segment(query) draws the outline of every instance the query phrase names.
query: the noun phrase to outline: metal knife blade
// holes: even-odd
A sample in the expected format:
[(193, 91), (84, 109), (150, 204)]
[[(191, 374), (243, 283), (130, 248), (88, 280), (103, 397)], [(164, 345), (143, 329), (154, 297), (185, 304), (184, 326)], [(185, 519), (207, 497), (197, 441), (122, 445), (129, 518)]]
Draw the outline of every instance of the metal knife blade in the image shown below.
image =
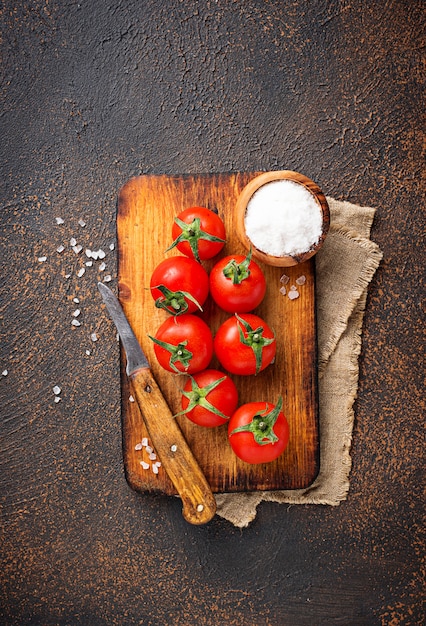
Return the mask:
[(104, 302), (115, 324), (126, 353), (127, 362), (126, 365), (126, 371), (127, 375), (140, 368), (144, 368), (149, 367), (148, 362), (132, 329), (117, 298), (111, 290), (103, 283), (99, 282), (98, 287)]
[(211, 520), (216, 511), (216, 502), (210, 487), (200, 467), (186, 441), (158, 385), (149, 368), (149, 364), (125, 315), (117, 298), (109, 288), (102, 283), (98, 283), (99, 290), (119, 333), (127, 358), (126, 370), (133, 393), (140, 410), (150, 438), (164, 469), (167, 473), (182, 500), (184, 519), (193, 524), (203, 524)]

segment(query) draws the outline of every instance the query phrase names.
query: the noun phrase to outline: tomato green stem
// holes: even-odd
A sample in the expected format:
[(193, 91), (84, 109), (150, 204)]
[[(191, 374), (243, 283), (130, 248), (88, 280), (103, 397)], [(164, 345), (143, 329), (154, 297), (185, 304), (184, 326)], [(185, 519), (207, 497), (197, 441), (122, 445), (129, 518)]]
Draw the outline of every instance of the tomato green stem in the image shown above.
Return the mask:
[[(256, 365), (255, 373), (257, 374), (260, 370), (262, 361), (262, 353), (265, 346), (269, 345), (275, 341), (275, 338), (269, 338), (263, 337), (264, 328), (260, 326), (254, 330), (249, 323), (237, 314), (235, 314), (239, 324), (238, 328), (239, 332), (240, 342), (245, 345), (246, 345), (252, 349), (255, 357)], [(241, 327), (242, 325), (245, 329), (246, 335)]]
[(198, 261), (200, 261), (198, 249), (198, 243), (200, 239), (215, 242), (225, 243), (225, 240), (215, 236), (201, 229), (201, 221), (199, 217), (195, 217), (192, 222), (188, 224), (176, 216), (175, 223), (183, 230), (180, 234), (166, 250), (166, 253), (182, 242), (188, 242), (194, 257)]
[(198, 406), (200, 406), (226, 420), (228, 420), (230, 416), (225, 415), (207, 400), (208, 394), (225, 380), (226, 376), (223, 377), (203, 387), (200, 387), (191, 375), (191, 391), (186, 391), (182, 390), (181, 393), (190, 401), (186, 409), (174, 415), (174, 417), (188, 413)]
[(251, 432), (257, 444), (262, 446), (264, 445), (276, 443), (279, 439), (273, 430), (273, 428), (277, 420), (282, 408), (282, 398), (281, 395), (272, 411), (268, 412), (268, 407), (264, 411), (260, 411), (253, 416), (251, 422), (240, 426), (231, 431), (230, 436), (237, 433), (246, 432)]
[(166, 350), (170, 353), (169, 364), (172, 369), (178, 373), (181, 373), (179, 369), (176, 367), (175, 363), (180, 363), (186, 371), (190, 365), (190, 362), (194, 354), (185, 348), (188, 342), (187, 340), (181, 341), (178, 345), (174, 345), (163, 341), (149, 335), (147, 336), (155, 343)]
[(234, 285), (240, 284), (250, 276), (250, 272), (249, 267), (251, 260), (252, 255), (252, 251), (251, 246), (249, 252), (247, 256), (243, 261), (238, 264), (234, 258), (232, 258), (223, 269), (223, 274), (227, 279), (231, 280)]
[(178, 291), (169, 290), (165, 285), (161, 284), (152, 288), (153, 289), (158, 289), (161, 293), (163, 295), (155, 300), (155, 306), (158, 308), (163, 309), (176, 316), (185, 313), (188, 309), (188, 304), (187, 300), (189, 300), (195, 304), (201, 312), (202, 308), (198, 301), (188, 292), (178, 290)]

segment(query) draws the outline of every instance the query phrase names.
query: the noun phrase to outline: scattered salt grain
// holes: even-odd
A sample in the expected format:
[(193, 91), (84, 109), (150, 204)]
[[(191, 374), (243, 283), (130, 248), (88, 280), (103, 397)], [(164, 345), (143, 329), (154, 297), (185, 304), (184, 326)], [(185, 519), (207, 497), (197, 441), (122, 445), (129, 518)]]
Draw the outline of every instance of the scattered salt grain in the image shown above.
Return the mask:
[(61, 392), (61, 387), (60, 387), (57, 385), (55, 385), (52, 390), (55, 395), (59, 395)]
[(144, 461), (140, 461), (140, 465), (141, 465), (143, 469), (148, 470), (150, 466), (150, 464)]
[(152, 447), (148, 445), (148, 442), (146, 445), (146, 450), (148, 454), (152, 453), (153, 452), (153, 448)]
[(92, 251), (91, 250), (87, 248), (85, 251), (86, 256), (89, 258), (91, 258), (92, 254)]
[(59, 396), (55, 396), (54, 401), (55, 403), (59, 403), (61, 401), (61, 397)]
[(283, 274), (280, 278), (280, 282), (284, 285), (288, 283), (290, 279), (290, 277), (285, 274)]
[(74, 297), (76, 298), (73, 298), (73, 302), (77, 304), (80, 302), (80, 301), (78, 297)]
[(7, 376), (8, 374), (8, 370), (6, 369), (5, 368), (2, 372), (2, 376)]
[(99, 265), (99, 271), (104, 271), (106, 268), (106, 264), (107, 263), (103, 262)]
[(78, 222), (78, 223), (81, 227), (85, 227), (86, 226), (86, 222), (82, 219), (81, 218)]
[(91, 355), (91, 351), (90, 350), (86, 350), (85, 353), (88, 357), (89, 356)]
[(73, 236), (70, 240), (70, 246), (73, 247), (77, 245), (77, 242), (75, 238)]
[(77, 317), (81, 314), (81, 310), (79, 309), (77, 309), (72, 313), (73, 317)]
[(112, 279), (111, 275), (105, 275), (103, 281), (104, 282), (110, 282)]
[(59, 245), (61, 246), (58, 246), (56, 250), (58, 253), (62, 253), (64, 251), (65, 247), (63, 245)]
[(65, 274), (65, 278), (68, 279), (71, 277), (71, 274)]
[(148, 438), (144, 437), (142, 440), (142, 446), (146, 447), (148, 444)]
[(78, 320), (74, 318), (71, 322), (71, 325), (77, 327), (81, 326), (81, 324)]
[(79, 243), (78, 245), (74, 245), (72, 248), (75, 253), (78, 254), (82, 251), (82, 247)]
[(98, 337), (96, 333), (92, 333), (90, 336), (90, 337), (92, 341), (92, 342), (96, 342), (98, 339)]
[(279, 289), (281, 290), (279, 290), (282, 295), (286, 295), (287, 291), (285, 286), (284, 286)]
[(115, 245), (116, 244), (112, 243), (109, 245), (109, 248), (112, 252), (115, 248)]
[(83, 276), (85, 272), (85, 268), (83, 267), (78, 270), (77, 275), (78, 277), (82, 277)]
[(156, 461), (154, 465), (158, 466), (156, 467), (161, 467), (161, 465), (162, 465), (160, 461)]
[(98, 258), (98, 252), (94, 251), (91, 251), (91, 255), (90, 255), (92, 259), (97, 260)]
[(157, 465), (152, 465), (152, 470), (154, 474), (158, 474), (159, 473), (159, 469)]
[(129, 402), (133, 403), (134, 401), (135, 403), (135, 400), (133, 396), (131, 394), (129, 397)]
[(248, 203), (245, 218), (246, 233), (248, 237), (257, 248), (268, 254), (276, 256), (295, 255), (309, 251), (319, 240), (322, 233), (322, 211), (313, 194), (301, 184), (287, 180), (275, 180), (264, 185), (255, 192)]
[(291, 300), (297, 299), (299, 296), (300, 295), (298, 291), (294, 289), (295, 290), (290, 290), (288, 294), (288, 298)]
[(142, 447), (142, 443), (137, 443), (135, 446), (135, 451), (139, 451), (142, 450), (143, 446)]
[(47, 257), (45, 256), (40, 256), (39, 258), (38, 256), (38, 261), (41, 262), (45, 262), (47, 259)]
[(64, 224), (64, 220), (60, 217), (57, 217), (55, 218), (57, 225), (61, 225)]
[(97, 253), (98, 254), (98, 258), (100, 259), (104, 259), (106, 255), (106, 253), (101, 249), (99, 249)]
[(157, 455), (153, 452), (152, 451), (149, 455), (149, 459), (153, 461), (155, 461), (157, 459)]
[(305, 275), (301, 275), (296, 279), (296, 283), (299, 285), (301, 285), (305, 284), (306, 280), (306, 276)]
[(92, 267), (93, 263), (93, 261), (86, 261), (85, 264), (88, 267)]

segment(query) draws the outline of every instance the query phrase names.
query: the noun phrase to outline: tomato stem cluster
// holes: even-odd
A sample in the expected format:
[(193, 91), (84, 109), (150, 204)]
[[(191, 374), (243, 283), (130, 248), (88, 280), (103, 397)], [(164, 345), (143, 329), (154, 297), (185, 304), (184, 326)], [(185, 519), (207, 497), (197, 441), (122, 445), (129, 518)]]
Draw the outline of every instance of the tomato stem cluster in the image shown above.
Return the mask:
[(229, 436), (231, 436), (237, 433), (246, 432), (252, 433), (257, 444), (262, 446), (264, 445), (276, 443), (279, 439), (273, 430), (273, 428), (277, 420), (282, 407), (282, 397), (280, 396), (277, 403), (271, 412), (267, 406), (264, 411), (260, 411), (254, 415), (251, 421), (247, 424), (242, 425), (232, 430)]
[(207, 400), (207, 395), (214, 389), (224, 381), (226, 380), (226, 376), (216, 380), (211, 383), (204, 386), (200, 387), (192, 376), (190, 376), (191, 382), (191, 390), (189, 391), (181, 390), (182, 395), (189, 399), (189, 403), (186, 409), (176, 414), (174, 417), (191, 412), (195, 407), (200, 406), (228, 421), (229, 416), (224, 414), (216, 407)]
[[(264, 347), (273, 343), (276, 339), (263, 337), (264, 328), (260, 325), (254, 330), (249, 323), (237, 314), (235, 314), (239, 324), (239, 335), (241, 343), (251, 348), (255, 356), (256, 364), (256, 374), (260, 371), (262, 360), (262, 352)], [(244, 327), (246, 333), (245, 335), (241, 325)]]
[(198, 262), (200, 259), (198, 249), (198, 243), (200, 239), (215, 242), (225, 243), (226, 241), (201, 229), (201, 221), (199, 217), (195, 217), (192, 222), (188, 224), (176, 216), (175, 221), (181, 229), (182, 231), (179, 235), (165, 251), (168, 252), (180, 243), (184, 242), (188, 242), (194, 257)]

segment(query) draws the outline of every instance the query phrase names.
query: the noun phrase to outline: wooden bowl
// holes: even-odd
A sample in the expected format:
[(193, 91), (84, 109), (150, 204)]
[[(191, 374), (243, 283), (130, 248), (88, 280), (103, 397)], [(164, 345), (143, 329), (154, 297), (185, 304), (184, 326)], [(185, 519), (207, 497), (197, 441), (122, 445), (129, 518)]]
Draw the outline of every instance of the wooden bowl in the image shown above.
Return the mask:
[[(253, 257), (254, 257), (266, 264), (281, 267), (287, 267), (296, 265), (304, 262), (316, 254), (322, 245), (329, 229), (330, 221), (330, 217), (329, 206), (323, 193), (317, 184), (302, 174), (288, 170), (281, 170), (279, 171), (272, 171), (263, 173), (256, 177), (248, 183), (241, 193), (236, 204), (236, 228), (238, 236), (240, 240), (246, 248), (252, 248)], [(322, 223), (321, 234), (317, 242), (311, 246), (305, 251), (292, 255), (288, 254), (281, 256), (275, 256), (255, 246), (246, 233), (246, 228), (245, 221), (248, 203), (256, 192), (263, 186), (274, 181), (280, 180), (287, 180), (301, 185), (310, 192), (320, 208), (322, 215)]]

